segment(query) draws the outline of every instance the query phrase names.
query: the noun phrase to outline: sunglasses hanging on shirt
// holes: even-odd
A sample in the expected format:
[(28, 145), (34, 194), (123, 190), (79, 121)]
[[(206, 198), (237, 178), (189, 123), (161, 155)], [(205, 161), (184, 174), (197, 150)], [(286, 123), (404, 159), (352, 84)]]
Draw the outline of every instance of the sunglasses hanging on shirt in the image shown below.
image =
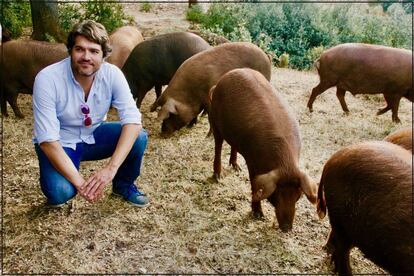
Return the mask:
[(84, 116), (83, 123), (85, 126), (86, 127), (90, 127), (92, 124), (92, 120), (90, 116), (89, 117), (90, 111), (90, 109), (88, 105), (86, 104), (81, 104), (81, 111)]

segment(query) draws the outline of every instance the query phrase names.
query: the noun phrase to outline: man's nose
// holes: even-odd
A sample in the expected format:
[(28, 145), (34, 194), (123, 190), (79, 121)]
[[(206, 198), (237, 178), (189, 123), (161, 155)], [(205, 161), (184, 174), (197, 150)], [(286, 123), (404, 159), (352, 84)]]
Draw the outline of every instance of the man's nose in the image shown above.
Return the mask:
[(90, 52), (88, 51), (84, 51), (83, 58), (85, 60), (90, 60)]

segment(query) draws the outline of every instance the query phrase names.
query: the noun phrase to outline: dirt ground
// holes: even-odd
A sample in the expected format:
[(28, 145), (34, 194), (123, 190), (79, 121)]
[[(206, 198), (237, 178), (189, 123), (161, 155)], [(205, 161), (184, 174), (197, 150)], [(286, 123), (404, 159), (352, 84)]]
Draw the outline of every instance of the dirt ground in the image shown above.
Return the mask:
[[(250, 185), (244, 159), (238, 156), (242, 171), (236, 172), (226, 165), (229, 155), (229, 147), (225, 145), (223, 152), (224, 177), (217, 184), (210, 180), (213, 170), (214, 142), (212, 138), (205, 138), (209, 128), (207, 117), (202, 117), (192, 129), (184, 128), (168, 139), (159, 137), (160, 125), (155, 113), (149, 112), (149, 106), (154, 101), (155, 93), (151, 91), (144, 100), (142, 110), (144, 127), (149, 131), (149, 142), (138, 184), (150, 197), (151, 205), (145, 209), (136, 208), (111, 195), (110, 184), (105, 190), (105, 197), (95, 204), (90, 204), (78, 197), (62, 209), (51, 209), (44, 205), (45, 200), (38, 183), (38, 163), (31, 140), (33, 121), (30, 95), (19, 95), (19, 105), (26, 117), (20, 121), (12, 114), (3, 120), (3, 222), (3, 273), (16, 274), (60, 274), (101, 273), (105, 274), (188, 273), (256, 273), (267, 274), (282, 273), (321, 274), (332, 273), (332, 266), (326, 253), (322, 248), (329, 230), (328, 218), (319, 220), (314, 206), (303, 196), (296, 205), (296, 216), (292, 233), (282, 233), (277, 225), (274, 210), (269, 203), (263, 202), (265, 217), (262, 221), (253, 219), (250, 214)], [(311, 90), (319, 81), (316, 72), (302, 72), (289, 69), (273, 68), (272, 83), (288, 102), (300, 124), (302, 143), (300, 166), (314, 181), (319, 181), (324, 163), (336, 151), (342, 147), (364, 140), (379, 140), (398, 128), (412, 125), (412, 104), (404, 98), (401, 102), (399, 114), (402, 124), (392, 124), (390, 112), (376, 117), (376, 110), (384, 105), (383, 96), (345, 96), (351, 112), (348, 116), (343, 114), (333, 88), (316, 98), (313, 114), (305, 107)], [(175, 30), (184, 30), (189, 28), (184, 16), (187, 4), (164, 4), (155, 4), (149, 13), (139, 12), (140, 4), (126, 4), (127, 12), (134, 15), (145, 37)], [(355, 248), (351, 258), (354, 273), (378, 274), (384, 272), (361, 255)], [(106, 161), (82, 163), (81, 173), (88, 176), (101, 167)], [(116, 120), (116, 115), (111, 113), (108, 120)]]

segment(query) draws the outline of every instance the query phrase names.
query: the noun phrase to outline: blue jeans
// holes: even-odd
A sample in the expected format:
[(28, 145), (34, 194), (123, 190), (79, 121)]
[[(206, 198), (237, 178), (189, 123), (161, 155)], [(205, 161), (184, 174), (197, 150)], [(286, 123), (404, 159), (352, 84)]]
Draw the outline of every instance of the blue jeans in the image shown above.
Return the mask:
[[(79, 171), (80, 161), (86, 161), (99, 160), (111, 157), (114, 152), (120, 136), (122, 127), (119, 122), (103, 122), (94, 132), (95, 144), (77, 143), (76, 150), (66, 147), (62, 147)], [(40, 172), (40, 180), (41, 190), (47, 198), (48, 204), (55, 205), (65, 203), (77, 194), (76, 188), (62, 175), (57, 171), (43, 152), (38, 144), (35, 144), (35, 150), (38, 156)], [(117, 172), (112, 182), (114, 191), (119, 194), (123, 195), (127, 195), (130, 186), (133, 185), (140, 173), (143, 156), (147, 143), (148, 136), (146, 131), (142, 129), (131, 150)]]

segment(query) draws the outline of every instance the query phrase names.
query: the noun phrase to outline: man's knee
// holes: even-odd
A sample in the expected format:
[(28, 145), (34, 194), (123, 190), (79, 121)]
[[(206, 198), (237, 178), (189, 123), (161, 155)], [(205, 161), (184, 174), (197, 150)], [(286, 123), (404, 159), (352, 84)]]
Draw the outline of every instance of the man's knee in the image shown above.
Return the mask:
[(144, 151), (145, 151), (148, 139), (148, 135), (145, 129), (142, 129), (139, 134), (137, 138), (134, 143), (132, 150), (131, 148), (131, 153), (133, 153), (135, 155), (143, 155)]
[(52, 188), (48, 188), (42, 187), (43, 192), (47, 198), (47, 200), (48, 204), (55, 205), (66, 203), (67, 201), (71, 199), (77, 194), (77, 190), (76, 189), (73, 185), (69, 183), (61, 184), (55, 183)]

